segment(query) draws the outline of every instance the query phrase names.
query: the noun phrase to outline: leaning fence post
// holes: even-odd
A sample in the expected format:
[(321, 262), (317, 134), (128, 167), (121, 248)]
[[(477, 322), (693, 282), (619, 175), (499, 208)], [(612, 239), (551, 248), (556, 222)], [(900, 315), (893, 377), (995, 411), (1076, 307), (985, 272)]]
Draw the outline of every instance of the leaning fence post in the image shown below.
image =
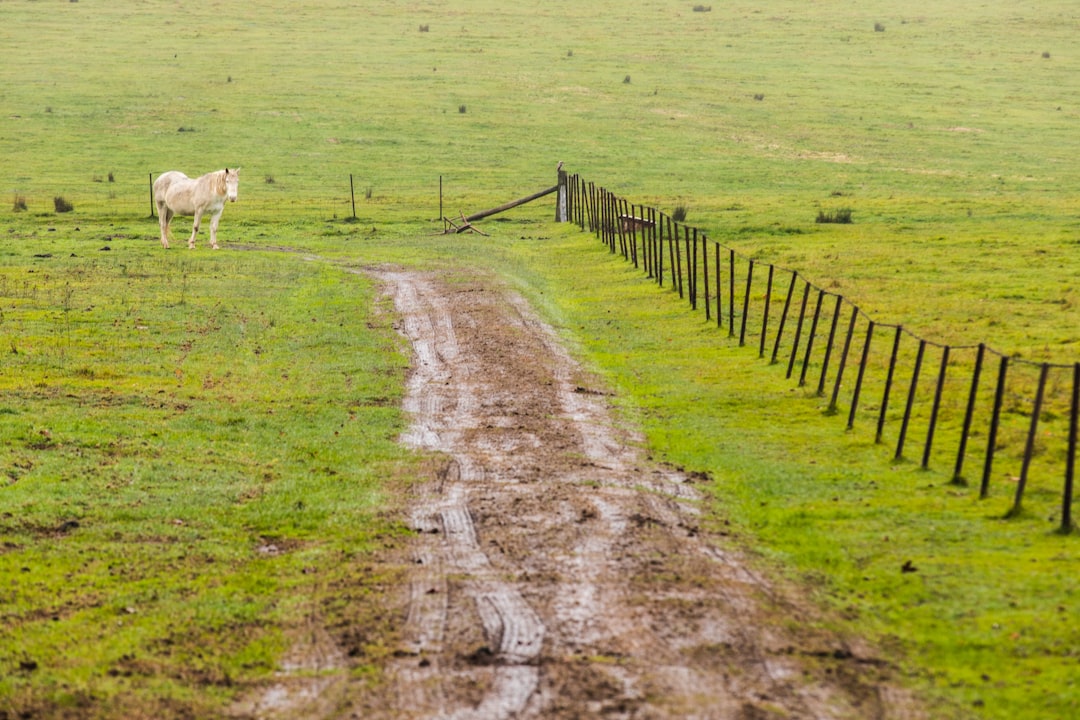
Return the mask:
[(819, 290), (819, 294), (816, 302), (815, 309), (808, 338), (798, 385), (801, 387), (805, 386), (807, 373), (812, 352), (821, 310), (825, 294), (825, 290)]
[(921, 366), (927, 342), (923, 339), (920, 339), (907, 400), (901, 426), (895, 457), (896, 461), (901, 459), (914, 402), (916, 396)]
[(352, 217), (355, 221), (356, 217), (355, 197), (353, 175), (351, 172), (349, 176), (350, 180), (350, 192), (352, 212)]
[(867, 363), (869, 355), (875, 324), (874, 320), (868, 320), (868, 326), (858, 373), (855, 386), (853, 393), (852, 404), (849, 412), (847, 429), (852, 430), (858, 406)]
[(817, 390), (816, 395), (820, 397), (824, 395), (824, 387), (834, 345), (835, 337), (843, 296), (836, 295), (836, 303), (831, 321), (831, 325), (822, 365), (822, 369)]
[(1044, 362), (1040, 368), (1038, 384), (1031, 417), (1028, 436), (1026, 441), (1022, 467), (1015, 495), (1013, 506), (1006, 515), (1006, 517), (1016, 517), (1021, 511), (1022, 497), (1026, 487), (1031, 461), (1033, 456), (1039, 418), (1044, 397), (1045, 387), (1050, 365)]
[(735, 250), (729, 248), (729, 280), (728, 284), (729, 288), (729, 337), (734, 337), (734, 308), (735, 286)]
[(759, 346), (759, 358), (763, 358), (765, 354), (765, 348), (768, 325), (775, 266), (770, 263), (769, 268), (766, 291), (764, 302), (762, 324)]
[(808, 280), (805, 284), (797, 323), (795, 335), (787, 369), (786, 378), (790, 379), (792, 374), (798, 351), (801, 339), (801, 333), (803, 325), (811, 286)]
[(902, 332), (902, 326), (897, 325), (888, 368), (883, 396), (879, 413), (875, 442), (881, 444), (883, 437), (883, 432), (891, 389), (895, 371)]
[(853, 306), (852, 312), (836, 377), (833, 391), (828, 410), (829, 413), (836, 413), (837, 409), (838, 397), (843, 377), (858, 316), (858, 308)]
[(702, 238), (701, 250), (703, 271), (703, 302), (705, 310), (706, 322), (711, 321), (711, 311), (709, 293), (709, 259), (707, 250), (708, 246), (708, 238), (703, 233)]
[(988, 434), (987, 450), (980, 489), (980, 499), (985, 499), (988, 495), (989, 484), (996, 445), (999, 426), (1001, 409), (1003, 401), (1008, 364), (1008, 356), (1002, 356), (1000, 360), (993, 407)]
[(797, 278), (797, 271), (792, 271), (792, 275), (779, 324), (776, 337), (773, 348), (770, 364), (776, 364), (778, 353), (788, 314)]
[(1072, 529), (1071, 510), (1078, 439), (1078, 415), (1080, 415), (1080, 362), (1073, 365), (1073, 379), (1070, 412), (1068, 447), (1066, 462), (1066, 471), (1062, 502), (1062, 517), (1060, 531), (1064, 533), (1070, 533)]
[(954, 472), (952, 480), (952, 484), (963, 485), (967, 484), (962, 475), (968, 439), (972, 423), (981, 373), (986, 349), (985, 344), (980, 343), (977, 350), (971, 385), (969, 393)]
[(679, 245), (679, 226), (677, 222), (674, 225), (674, 233), (671, 232), (671, 227), (669, 227), (669, 233), (672, 237), (675, 251), (675, 273), (677, 278), (678, 288), (680, 299), (684, 298), (684, 287), (682, 267), (682, 262), (681, 249)]
[(693, 228), (693, 260), (690, 259), (690, 230), (689, 226), (684, 226), (684, 230), (686, 235), (686, 248), (687, 276), (690, 282), (690, 310), (698, 310), (698, 228)]
[(745, 292), (743, 305), (739, 343), (740, 348), (745, 345), (745, 339), (749, 309), (749, 304), (752, 286), (752, 281), (755, 261), (750, 258), (748, 268)]
[(717, 327), (721, 329), (723, 325), (722, 318), (722, 267), (720, 251), (721, 249), (718, 242), (714, 246), (714, 259), (716, 271), (716, 311)]
[(929, 425), (921, 465), (922, 469), (928, 469), (933, 441), (942, 398), (950, 352), (950, 346), (944, 346), (935, 393), (929, 421)]

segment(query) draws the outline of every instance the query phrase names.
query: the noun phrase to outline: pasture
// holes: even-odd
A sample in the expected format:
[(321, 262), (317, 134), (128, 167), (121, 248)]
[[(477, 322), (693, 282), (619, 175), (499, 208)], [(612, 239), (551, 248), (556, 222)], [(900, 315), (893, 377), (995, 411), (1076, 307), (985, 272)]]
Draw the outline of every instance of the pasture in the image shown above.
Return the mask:
[[(736, 347), (574, 227), (553, 225), (546, 200), (482, 224), (491, 236), (437, 236), (439, 177), (445, 181), (446, 215), (484, 209), (553, 184), (556, 161), (628, 198), (663, 208), (688, 207), (687, 222), (747, 254), (792, 268), (856, 301), (873, 315), (958, 344), (982, 341), (1023, 357), (1062, 363), (1080, 361), (1080, 226), (1078, 32), (1073, 3), (857, 3), (735, 2), (699, 12), (683, 1), (552, 3), (528, 8), (483, 0), (418, 4), (394, 0), (371, 8), (332, 2), (184, 5), (161, 2), (5, 2), (0, 7), (0, 480), (0, 715), (131, 717), (218, 714), (247, 689), (267, 680), (308, 617), (334, 630), (355, 627), (353, 677), (376, 684), (395, 621), (382, 604), (393, 573), (373, 559), (406, 533), (394, 515), (413, 469), (424, 461), (396, 445), (407, 357), (370, 279), (350, 271), (378, 263), (492, 268), (518, 288), (559, 328), (568, 344), (618, 390), (621, 412), (644, 428), (653, 456), (712, 477), (714, 523), (744, 538), (771, 572), (806, 585), (824, 619), (884, 646), (941, 717), (1061, 717), (1077, 713), (1077, 539), (1057, 535), (1046, 497), (1025, 517), (1004, 521), (1005, 491), (981, 503), (969, 489), (948, 487), (948, 474), (893, 462), (868, 432), (850, 432), (749, 350)], [(226, 206), (218, 234), (223, 251), (161, 249), (149, 199), (149, 177), (172, 168), (197, 174), (243, 165), (238, 202)], [(852, 209), (852, 225), (817, 225), (817, 212)], [(357, 222), (351, 221), (350, 174), (356, 181)], [(191, 230), (185, 217), (172, 225), (175, 239)], [(75, 209), (56, 213), (57, 196)]]

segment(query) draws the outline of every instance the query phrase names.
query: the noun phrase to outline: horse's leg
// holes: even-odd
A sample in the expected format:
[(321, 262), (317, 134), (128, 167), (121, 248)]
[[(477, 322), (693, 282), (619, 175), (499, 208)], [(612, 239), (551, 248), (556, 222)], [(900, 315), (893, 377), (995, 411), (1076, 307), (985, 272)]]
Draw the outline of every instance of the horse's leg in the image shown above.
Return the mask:
[(204, 211), (196, 209), (194, 216), (192, 235), (189, 240), (189, 249), (195, 249), (195, 244), (196, 236), (199, 230), (202, 213)]
[(161, 240), (162, 244), (165, 249), (169, 248), (168, 236), (169, 224), (173, 213), (162, 203), (158, 203), (158, 212), (161, 235)]
[(220, 209), (212, 215), (210, 226), (210, 241), (213, 249), (219, 249), (219, 246), (217, 242), (216, 235), (219, 222), (222, 214), (223, 209)]

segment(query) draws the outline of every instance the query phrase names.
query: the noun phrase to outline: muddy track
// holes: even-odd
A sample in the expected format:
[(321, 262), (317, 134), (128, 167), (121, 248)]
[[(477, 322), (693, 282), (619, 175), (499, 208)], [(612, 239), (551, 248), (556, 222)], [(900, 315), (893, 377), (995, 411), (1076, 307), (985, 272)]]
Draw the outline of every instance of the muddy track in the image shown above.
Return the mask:
[(690, 477), (645, 461), (639, 439), (613, 421), (605, 389), (577, 368), (551, 329), (537, 319), (525, 302), (489, 278), (468, 280), (383, 268), (374, 273), (392, 296), (414, 356), (405, 406), (413, 421), (402, 442), (441, 454), (446, 463), (416, 492), (410, 522), (419, 533), (412, 543), (402, 645), (389, 671), (391, 695), (364, 709), (367, 716), (389, 718), (845, 718), (918, 717), (906, 697), (887, 683), (888, 664), (864, 649), (799, 628), (800, 611), (750, 569), (737, 549), (699, 528), (699, 496)]

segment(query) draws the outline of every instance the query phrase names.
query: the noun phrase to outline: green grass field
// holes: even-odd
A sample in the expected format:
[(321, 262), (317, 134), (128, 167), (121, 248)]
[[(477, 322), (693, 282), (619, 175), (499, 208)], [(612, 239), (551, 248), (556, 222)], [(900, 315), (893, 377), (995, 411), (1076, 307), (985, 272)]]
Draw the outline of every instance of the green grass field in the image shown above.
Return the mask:
[[(447, 216), (484, 209), (554, 184), (556, 161), (636, 203), (689, 209), (688, 222), (742, 254), (797, 270), (878, 317), (944, 343), (986, 342), (1008, 354), (1061, 364), (1080, 361), (1080, 225), (1078, 35), (1073, 3), (860, 3), (736, 2), (696, 13), (692, 2), (552, 2), (530, 8), (485, 0), (421, 5), (393, 0), (373, 9), (331, 2), (235, 4), (0, 0), (0, 675), (0, 716), (115, 717), (213, 715), (270, 673), (305, 619), (374, 629), (355, 643), (356, 674), (376, 681), (390, 623), (376, 600), (394, 580), (372, 569), (371, 554), (402, 537), (393, 510), (419, 459), (396, 446), (406, 356), (370, 281), (346, 270), (376, 263), (491, 266), (539, 306), (578, 355), (618, 389), (622, 413), (645, 428), (652, 456), (713, 477), (717, 523), (728, 521), (775, 573), (805, 585), (822, 607), (823, 622), (864, 634), (888, 651), (940, 717), (1067, 717), (1078, 713), (1077, 539), (1053, 533), (1060, 473), (1033, 481), (1027, 515), (1004, 522), (1016, 463), (1003, 462), (988, 501), (949, 483), (949, 467), (894, 461), (865, 425), (850, 433), (805, 392), (574, 227), (553, 225), (550, 202), (528, 205), (482, 225), (492, 236), (437, 236), (441, 176)], [(220, 232), (225, 251), (175, 249), (164, 253), (149, 215), (148, 177), (171, 168), (198, 173), (241, 165), (240, 202), (226, 208)], [(852, 209), (853, 225), (818, 225), (818, 210)], [(349, 176), (354, 175), (358, 223), (351, 219)], [(73, 213), (53, 212), (57, 195), (72, 202)]]

